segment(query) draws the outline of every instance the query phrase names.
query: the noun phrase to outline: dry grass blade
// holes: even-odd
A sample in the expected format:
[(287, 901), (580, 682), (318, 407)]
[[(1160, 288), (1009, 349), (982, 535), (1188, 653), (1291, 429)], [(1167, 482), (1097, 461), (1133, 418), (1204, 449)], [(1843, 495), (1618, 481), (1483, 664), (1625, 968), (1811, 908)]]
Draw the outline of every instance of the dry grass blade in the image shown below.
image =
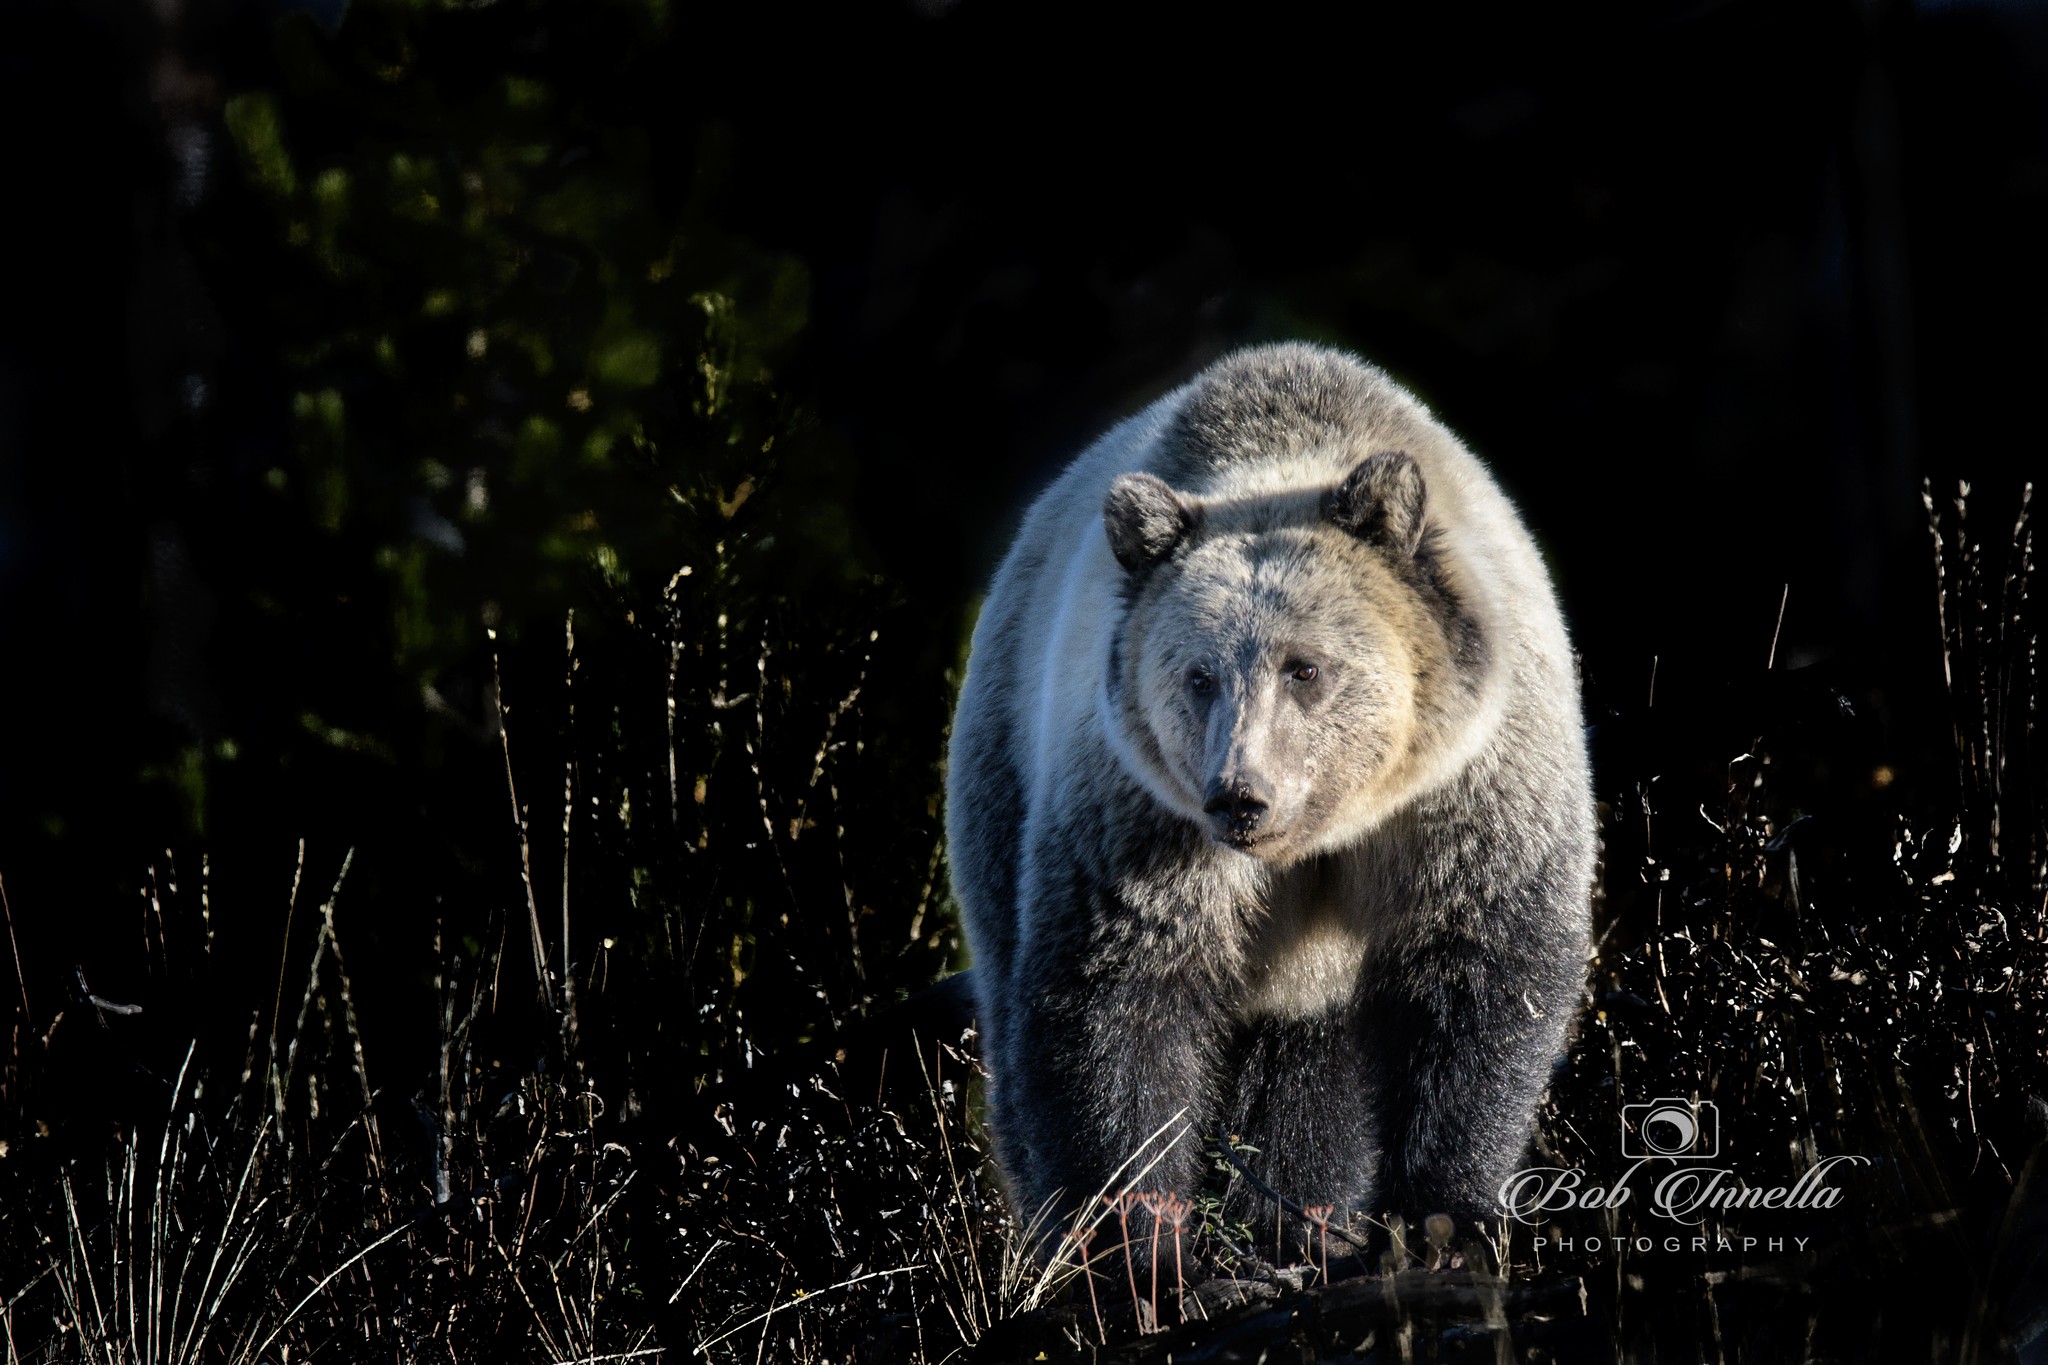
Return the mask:
[(519, 801), (509, 740), (509, 706), (504, 700), (502, 674), (497, 646), (498, 632), (490, 627), (486, 633), (491, 644), (493, 693), (509, 803), (520, 856), (520, 868), (527, 906), (531, 948), (540, 996), (551, 1009), (555, 1006), (555, 995), (548, 968), (547, 953), (534, 882), (526, 811)]
[(907, 1266), (857, 1276), (809, 1293), (799, 1291), (799, 1297), (791, 1302), (777, 1304), (729, 1329), (699, 1343), (692, 1348), (692, 1355), (704, 1355), (713, 1346), (757, 1324), (764, 1323), (779, 1312), (809, 1305), (831, 1293), (875, 1280), (914, 1273), (923, 1267)]

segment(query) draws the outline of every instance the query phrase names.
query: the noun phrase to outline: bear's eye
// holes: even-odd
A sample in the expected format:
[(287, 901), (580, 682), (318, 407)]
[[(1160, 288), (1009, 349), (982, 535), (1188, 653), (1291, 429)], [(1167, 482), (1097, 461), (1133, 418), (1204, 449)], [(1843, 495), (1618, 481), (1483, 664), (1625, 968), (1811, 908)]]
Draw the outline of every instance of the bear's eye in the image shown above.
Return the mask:
[(1214, 676), (1205, 669), (1198, 668), (1190, 671), (1188, 678), (1188, 685), (1193, 692), (1198, 695), (1206, 695), (1214, 688)]
[(1319, 669), (1316, 665), (1307, 663), (1298, 663), (1292, 667), (1291, 675), (1294, 681), (1306, 683), (1314, 681), (1319, 675)]

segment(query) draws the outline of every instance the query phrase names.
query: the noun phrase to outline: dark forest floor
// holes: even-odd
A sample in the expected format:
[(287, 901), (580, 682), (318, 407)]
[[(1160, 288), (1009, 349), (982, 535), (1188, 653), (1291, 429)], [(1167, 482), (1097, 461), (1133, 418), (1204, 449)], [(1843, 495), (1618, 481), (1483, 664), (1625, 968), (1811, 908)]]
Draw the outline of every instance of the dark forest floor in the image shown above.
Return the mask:
[[(253, 1012), (219, 974), (210, 859), (165, 855), (142, 897), (142, 978), (122, 978), (88, 956), (60, 974), (27, 970), (4, 1064), (0, 1310), (8, 1361), (571, 1360), (891, 1361), (2040, 1360), (2048, 1357), (2048, 887), (2032, 657), (2023, 587), (1971, 560), (1945, 568), (1943, 609), (1957, 764), (1946, 804), (1907, 811), (1865, 756), (1859, 698), (1825, 670), (1763, 671), (1713, 694), (1611, 709), (1594, 733), (1607, 821), (1600, 940), (1577, 1034), (1543, 1105), (1531, 1163), (1622, 1178), (1622, 1105), (1671, 1096), (1718, 1107), (1719, 1159), (1740, 1188), (1786, 1187), (1831, 1156), (1832, 1207), (1715, 1209), (1682, 1226), (1650, 1207), (1650, 1176), (1632, 1176), (1632, 1202), (1481, 1228), (1403, 1230), (1362, 1256), (1323, 1235), (1321, 1265), (1274, 1268), (1259, 1253), (1285, 1227), (1227, 1227), (1201, 1207), (1187, 1223), (1185, 1297), (1144, 1285), (1132, 1302), (1112, 1232), (1091, 1244), (1092, 1297), (1069, 1255), (1048, 1271), (1003, 1203), (977, 1117), (972, 1042), (957, 987), (910, 990), (942, 955), (893, 958), (902, 987), (843, 1013), (807, 973), (850, 938), (880, 975), (845, 842), (813, 854), (801, 811), (846, 776), (832, 728), (858, 719), (856, 702), (820, 705), (825, 740), (779, 741), (772, 712), (724, 706), (722, 747), (676, 765), (658, 748), (641, 770), (660, 811), (663, 778), (697, 770), (694, 850), (623, 883), (658, 910), (641, 940), (605, 936), (563, 977), (551, 898), (534, 889), (538, 821), (515, 828), (530, 902), (475, 931), (443, 912), (412, 996), (367, 996), (352, 983), (386, 967), (351, 941), (352, 860), (305, 854), (278, 909), (290, 954)], [(948, 928), (935, 854), (900, 884), (922, 888), (906, 942), (937, 945)], [(755, 902), (748, 877), (778, 863), (791, 909)], [(415, 1029), (412, 1069), (383, 1068), (394, 1021)], [(617, 747), (583, 753), (585, 772), (620, 762)], [(1219, 1151), (1211, 1195), (1240, 1174)], [(584, 857), (616, 854), (600, 829)]]

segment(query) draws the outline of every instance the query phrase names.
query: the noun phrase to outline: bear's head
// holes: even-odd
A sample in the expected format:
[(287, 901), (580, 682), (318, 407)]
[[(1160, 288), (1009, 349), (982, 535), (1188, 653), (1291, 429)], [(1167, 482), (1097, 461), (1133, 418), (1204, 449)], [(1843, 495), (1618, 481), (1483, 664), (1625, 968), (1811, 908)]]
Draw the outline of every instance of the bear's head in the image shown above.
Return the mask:
[(1125, 619), (1114, 637), (1103, 696), (1112, 741), (1122, 758), (1157, 796), (1202, 826), (1215, 841), (1271, 863), (1285, 863), (1335, 846), (1381, 820), (1427, 765), (1461, 675), (1469, 677), (1482, 643), (1462, 611), (1430, 524), (1427, 491), (1417, 462), (1403, 452), (1368, 456), (1336, 487), (1245, 498), (1196, 500), (1149, 474), (1120, 475), (1108, 492), (1103, 513), (1110, 546), (1124, 576)]

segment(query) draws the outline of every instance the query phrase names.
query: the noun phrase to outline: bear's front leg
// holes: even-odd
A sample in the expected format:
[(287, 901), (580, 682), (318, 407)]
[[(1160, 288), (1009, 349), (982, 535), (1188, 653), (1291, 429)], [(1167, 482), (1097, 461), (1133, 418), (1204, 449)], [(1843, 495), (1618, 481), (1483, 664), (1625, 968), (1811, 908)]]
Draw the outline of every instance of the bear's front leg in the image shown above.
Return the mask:
[(1364, 987), (1369, 1094), (1381, 1140), (1383, 1174), (1377, 1193), (1380, 1207), (1412, 1221), (1445, 1212), (1463, 1226), (1495, 1215), (1499, 1187), (1525, 1154), (1535, 1110), (1580, 1000), (1586, 948), (1583, 892), (1564, 877), (1538, 877), (1512, 889), (1488, 894), (1439, 885), (1434, 903), (1398, 929), (1370, 963)]
[[(1297, 1018), (1261, 1017), (1240, 1025), (1232, 1051), (1231, 1086), (1236, 1101), (1224, 1127), (1247, 1151), (1238, 1158), (1272, 1190), (1304, 1210), (1328, 1208), (1320, 1217), (1347, 1228), (1353, 1212), (1377, 1210), (1372, 1184), (1377, 1163), (1370, 1107), (1365, 1096), (1359, 1021), (1355, 1001), (1346, 1000), (1319, 1014)], [(1226, 1217), (1254, 1229), (1254, 1247), (1280, 1264), (1330, 1249), (1327, 1234), (1316, 1238), (1313, 1227), (1280, 1207), (1248, 1181), (1235, 1180), (1226, 1201)]]
[[(1197, 942), (1200, 915), (1214, 916), (1214, 907), (1173, 906), (1101, 890), (1087, 895), (1065, 915), (1044, 917), (1027, 937), (1014, 969), (1007, 1041), (991, 1072), (992, 1101), (1017, 1214), (1047, 1256), (1054, 1254), (1077, 1213), (1092, 1219), (1106, 1208), (1100, 1200), (1130, 1192), (1171, 1192), (1192, 1200), (1201, 1178), (1203, 1126), (1215, 1112), (1231, 987), (1215, 968), (1231, 954)], [(1127, 1219), (1141, 1278), (1150, 1252), (1151, 1215), (1133, 1211)], [(1122, 1225), (1112, 1212), (1093, 1243), (1096, 1254), (1115, 1247)]]

